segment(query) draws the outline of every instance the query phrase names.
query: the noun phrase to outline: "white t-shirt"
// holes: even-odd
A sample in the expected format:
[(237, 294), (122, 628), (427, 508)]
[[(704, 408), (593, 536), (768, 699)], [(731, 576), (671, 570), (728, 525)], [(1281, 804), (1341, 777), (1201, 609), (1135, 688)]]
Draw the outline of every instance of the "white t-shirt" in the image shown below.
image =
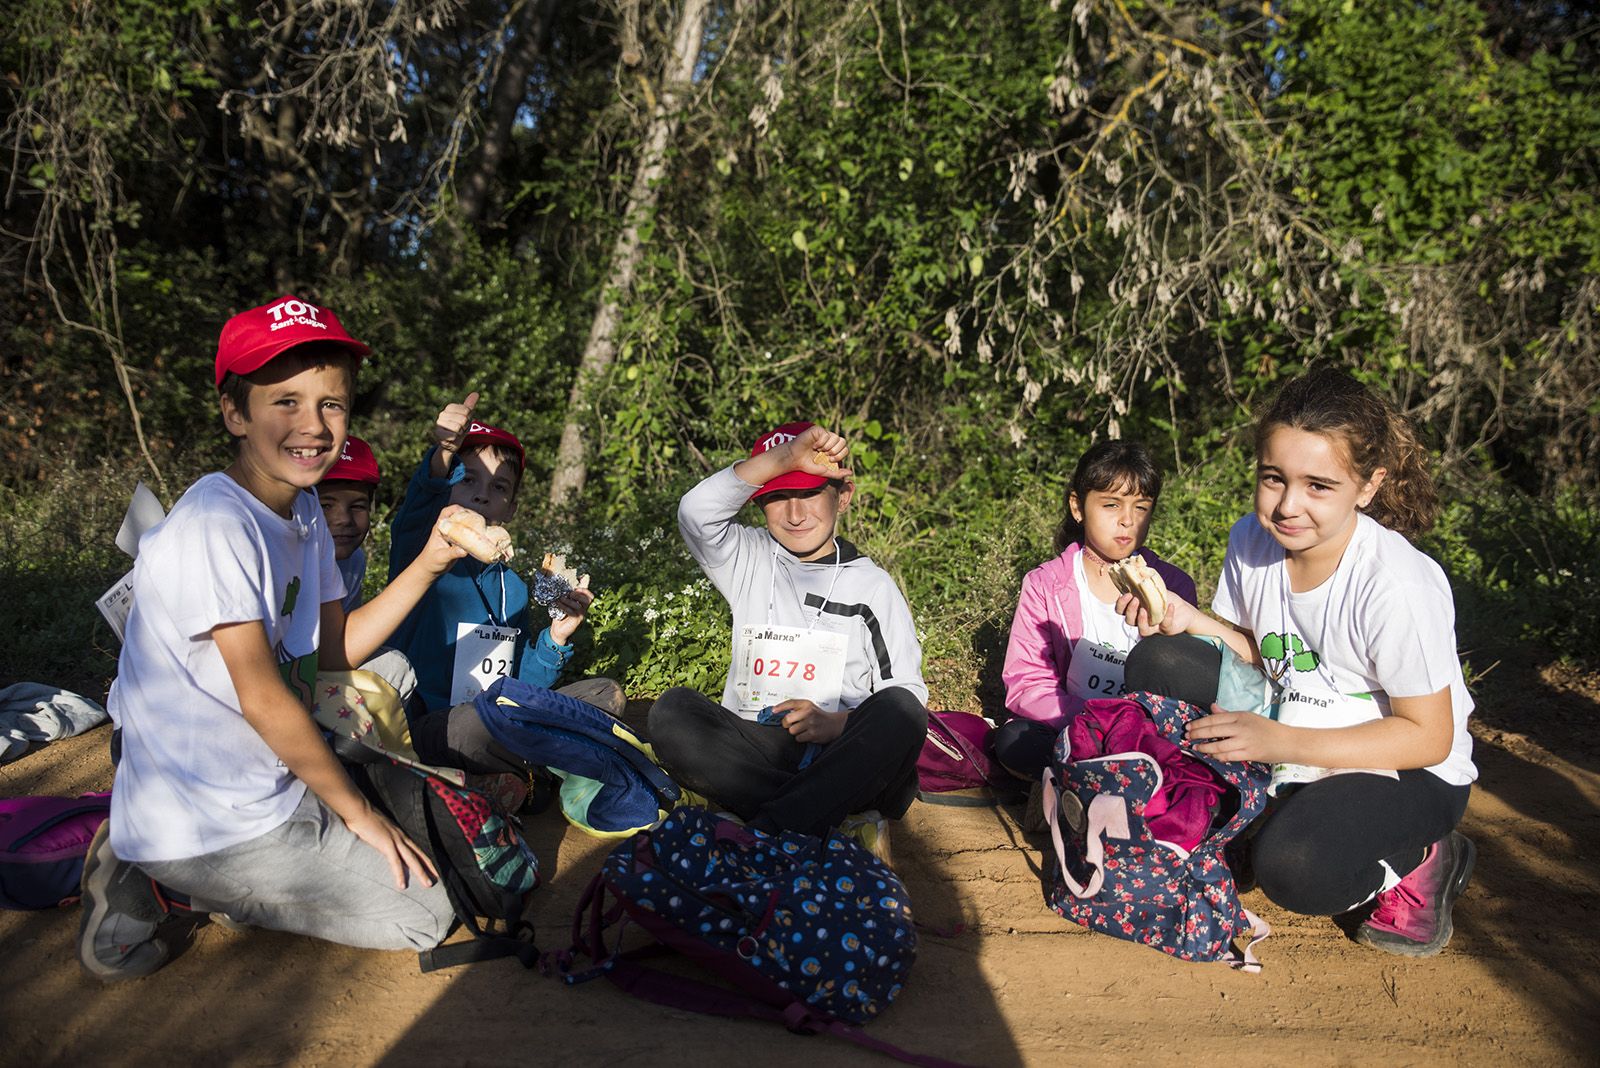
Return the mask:
[(1290, 589), (1284, 549), (1251, 513), (1234, 524), (1212, 609), (1217, 616), (1251, 630), (1262, 649), (1267, 672), (1283, 686), (1306, 691), (1371, 696), (1380, 715), (1390, 715), (1389, 697), (1425, 696), (1449, 687), (1455, 728), (1452, 750), (1446, 761), (1427, 769), (1451, 784), (1464, 785), (1477, 779), (1467, 721), (1474, 706), (1466, 687), (1456, 651), (1453, 596), (1441, 567), (1401, 535), (1360, 513), (1355, 532), (1333, 575), (1313, 590), (1294, 594)]
[(202, 477), (180, 498), (169, 516), (142, 536), (133, 576), (133, 607), (108, 708), (122, 732), (122, 753), (115, 777), (110, 823), (110, 841), (119, 858), (135, 862), (177, 860), (203, 855), (258, 837), (278, 827), (292, 814), (306, 790), (242, 716), (237, 692), (210, 632), (217, 625), (261, 620), (286, 681), (309, 704), (315, 679), (321, 604), (344, 595), (331, 541), (315, 493), (305, 492), (296, 499), (291, 520), (278, 515), (224, 473)]
[(1074, 644), (1066, 681), (1066, 689), (1075, 696), (1085, 699), (1116, 697), (1124, 693), (1125, 659), (1140, 638), (1137, 628), (1129, 626), (1113, 605), (1102, 602), (1090, 588), (1084, 562), (1085, 554), (1081, 551), (1075, 555), (1073, 573), (1079, 601), (1081, 635)]

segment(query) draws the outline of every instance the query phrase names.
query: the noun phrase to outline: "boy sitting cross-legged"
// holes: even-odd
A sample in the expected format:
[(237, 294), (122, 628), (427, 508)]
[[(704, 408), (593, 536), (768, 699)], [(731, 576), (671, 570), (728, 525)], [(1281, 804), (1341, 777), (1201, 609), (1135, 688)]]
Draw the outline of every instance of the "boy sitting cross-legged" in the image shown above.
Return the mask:
[(221, 913), (235, 922), (301, 933), (360, 947), (424, 949), (440, 942), (454, 915), (427, 857), (355, 788), (308, 713), (317, 670), (345, 670), (369, 657), (431, 585), (463, 554), (435, 532), (383, 593), (346, 616), (333, 540), (313, 489), (335, 462), (344, 444), (355, 371), (368, 348), (348, 335), (332, 312), (291, 296), (234, 316), (222, 330), (215, 366), (221, 415), (238, 448), (233, 463), (191, 485), (164, 521), (143, 535), (133, 577), (134, 601), (109, 707), (123, 737), (109, 820), (96, 836), (84, 866), (79, 958), (87, 972), (107, 981), (148, 974), (164, 964), (168, 951), (156, 932), (168, 901), (186, 895), (193, 910)]
[[(510, 675), (535, 686), (552, 688), (573, 652), (570, 639), (582, 622), (594, 596), (586, 589), (573, 590), (554, 602), (561, 615), (531, 636), (534, 620), (545, 616), (544, 608), (530, 606), (529, 585), (506, 562), (483, 563), (465, 556), (428, 592), (395, 634), (394, 645), (409, 658), (417, 678), (416, 696), (406, 706), (414, 747), (423, 760), (477, 773), (522, 772), (527, 765), (493, 741), (469, 701), (499, 677)], [(515, 514), (525, 462), (524, 446), (512, 433), (474, 418), (479, 395), (475, 392), (441, 410), (433, 430), (434, 442), (415, 471), (393, 522), (390, 558), (391, 575), (398, 574), (426, 543), (443, 508), (461, 506), (481, 514), (489, 525), (501, 525)], [(621, 689), (612, 679), (590, 679), (562, 688), (565, 692), (618, 716), (625, 705)]]
[[(834, 533), (838, 517), (849, 505), (853, 493), (845, 439), (806, 421), (784, 425), (758, 439), (748, 458), (705, 479), (683, 497), (678, 522), (690, 552), (732, 607), (734, 656), (720, 704), (689, 688), (670, 688), (649, 712), (649, 731), (657, 756), (676, 780), (762, 829), (820, 834), (867, 809), (896, 820), (905, 813), (916, 793), (916, 761), (926, 736), (926, 687), (920, 675), (921, 651), (907, 602), (891, 576)], [(765, 531), (738, 523), (738, 512), (752, 499), (767, 518)], [(887, 825), (866, 825), (881, 834)]]

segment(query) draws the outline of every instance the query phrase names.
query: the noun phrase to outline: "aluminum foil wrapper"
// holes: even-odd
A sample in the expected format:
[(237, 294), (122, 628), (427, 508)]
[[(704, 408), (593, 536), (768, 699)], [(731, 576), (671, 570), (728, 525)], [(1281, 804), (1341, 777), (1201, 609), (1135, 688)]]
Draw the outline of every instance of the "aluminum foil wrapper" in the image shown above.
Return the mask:
[(556, 607), (556, 602), (573, 591), (573, 585), (561, 576), (548, 571), (540, 571), (533, 576), (533, 599), (536, 604), (542, 604), (549, 610), (551, 619), (566, 619), (568, 614)]

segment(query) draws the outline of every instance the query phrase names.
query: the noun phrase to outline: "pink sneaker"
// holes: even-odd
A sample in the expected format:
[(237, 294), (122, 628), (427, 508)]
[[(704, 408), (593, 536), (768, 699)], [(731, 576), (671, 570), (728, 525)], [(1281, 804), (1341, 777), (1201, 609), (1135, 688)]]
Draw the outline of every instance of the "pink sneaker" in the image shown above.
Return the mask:
[(1451, 913), (1453, 903), (1467, 885), (1474, 867), (1476, 850), (1472, 841), (1458, 832), (1453, 832), (1430, 848), (1422, 863), (1392, 888), (1377, 895), (1377, 907), (1356, 932), (1356, 940), (1372, 947), (1403, 956), (1424, 957), (1437, 954), (1448, 944), (1453, 932)]

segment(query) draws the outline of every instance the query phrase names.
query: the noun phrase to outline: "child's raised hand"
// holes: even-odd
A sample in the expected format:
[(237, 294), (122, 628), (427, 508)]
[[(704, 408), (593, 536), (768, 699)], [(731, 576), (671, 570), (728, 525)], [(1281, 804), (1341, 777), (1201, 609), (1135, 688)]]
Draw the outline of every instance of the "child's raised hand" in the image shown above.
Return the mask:
[(1137, 628), (1141, 637), (1148, 637), (1155, 634), (1176, 635), (1185, 633), (1197, 609), (1169, 591), (1166, 596), (1166, 609), (1160, 625), (1151, 625), (1148, 613), (1138, 596), (1130, 593), (1120, 594), (1114, 606), (1116, 611), (1123, 616), (1126, 623)]
[(438, 415), (433, 431), (434, 438), (440, 452), (446, 455), (447, 464), (464, 442), (472, 422), (472, 414), (479, 400), (479, 392), (473, 391), (467, 395), (461, 403), (448, 404)]
[(550, 625), (551, 639), (558, 645), (568, 645), (572, 636), (584, 621), (588, 609), (595, 599), (595, 594), (585, 586), (570, 591), (556, 600), (553, 606), (560, 609), (566, 613), (564, 618), (553, 620)]
[(849, 478), (853, 473), (846, 467), (849, 457), (849, 445), (844, 437), (819, 426), (811, 426), (790, 442), (792, 469), (829, 478)]

